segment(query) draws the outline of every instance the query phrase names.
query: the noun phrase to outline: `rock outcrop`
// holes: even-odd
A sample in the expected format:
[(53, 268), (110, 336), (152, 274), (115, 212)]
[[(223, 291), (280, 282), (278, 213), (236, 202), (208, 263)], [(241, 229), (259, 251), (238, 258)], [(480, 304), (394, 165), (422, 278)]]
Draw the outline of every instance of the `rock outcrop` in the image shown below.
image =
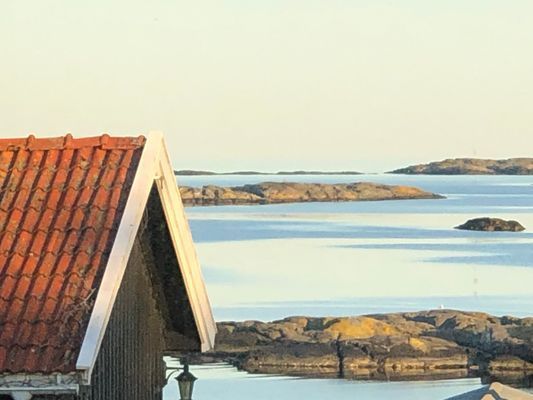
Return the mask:
[(267, 183), (251, 184), (234, 187), (224, 187), (208, 185), (200, 188), (180, 186), (181, 197), (185, 205), (241, 205), (309, 202), (334, 202), (357, 201), (420, 199), (438, 199), (444, 197), (414, 187), (385, 185), (365, 182), (345, 184), (290, 183), (286, 182), (265, 182)]
[(395, 170), (389, 173), (402, 174), (417, 174), (440, 175), (533, 175), (533, 158), (514, 158), (503, 160), (477, 159), (471, 158), (459, 158), (457, 159), (447, 159), (442, 161), (425, 164), (413, 165), (408, 167)]
[(502, 384), (498, 382), (494, 382), (479, 389), (456, 396), (451, 397), (445, 400), (516, 400), (533, 400), (533, 395), (527, 393)]
[(268, 323), (256, 321), (219, 323), (215, 351), (211, 356), (218, 360), (230, 361), (249, 372), (373, 379), (457, 378), (482, 373), (528, 372), (533, 374), (533, 318), (494, 317), (488, 314), (447, 310), (334, 318), (291, 317)]
[(518, 222), (513, 220), (505, 220), (497, 218), (492, 218), (484, 217), (482, 218), (477, 218), (469, 220), (465, 223), (454, 228), (461, 230), (486, 231), (496, 231), (519, 232), (524, 231), (525, 227)]

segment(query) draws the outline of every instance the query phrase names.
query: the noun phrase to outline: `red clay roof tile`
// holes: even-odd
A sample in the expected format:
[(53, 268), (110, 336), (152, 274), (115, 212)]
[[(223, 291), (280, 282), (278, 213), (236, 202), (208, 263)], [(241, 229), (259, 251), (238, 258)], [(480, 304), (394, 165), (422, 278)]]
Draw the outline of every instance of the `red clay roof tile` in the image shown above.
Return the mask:
[(107, 135), (85, 138), (65, 137), (39, 139), (32, 136), (20, 139), (0, 139), (0, 372), (30, 373), (70, 372), (75, 370), (75, 364), (90, 316), (94, 294), (98, 289), (131, 187), (145, 141), (144, 137), (111, 137)]

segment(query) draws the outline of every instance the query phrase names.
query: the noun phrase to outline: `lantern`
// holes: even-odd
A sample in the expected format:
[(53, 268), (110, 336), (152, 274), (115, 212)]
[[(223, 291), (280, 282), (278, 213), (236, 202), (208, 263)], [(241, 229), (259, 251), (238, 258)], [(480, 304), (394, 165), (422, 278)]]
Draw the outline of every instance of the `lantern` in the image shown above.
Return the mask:
[(175, 378), (178, 384), (181, 400), (192, 400), (192, 395), (194, 383), (197, 379), (189, 370), (189, 366), (186, 362), (183, 366), (183, 372)]

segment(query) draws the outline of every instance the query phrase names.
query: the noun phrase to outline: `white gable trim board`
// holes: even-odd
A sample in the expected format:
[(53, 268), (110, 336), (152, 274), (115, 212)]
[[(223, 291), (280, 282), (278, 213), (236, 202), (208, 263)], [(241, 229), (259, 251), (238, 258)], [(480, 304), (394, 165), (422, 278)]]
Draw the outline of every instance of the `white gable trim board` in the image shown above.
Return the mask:
[(216, 328), (189, 227), (162, 133), (155, 132), (148, 135), (141, 157), (112, 250), (102, 280), (77, 362), (76, 369), (83, 372), (84, 383), (89, 384), (96, 361), (129, 258), (154, 181), (156, 182), (184, 282), (201, 342), (201, 350), (206, 351), (213, 348)]
[(194, 245), (193, 239), (185, 212), (168, 152), (164, 144), (160, 155), (158, 171), (160, 175), (156, 181), (167, 222), (191, 307), (194, 315), (201, 343), (201, 352), (208, 351), (214, 347), (216, 328), (204, 281)]

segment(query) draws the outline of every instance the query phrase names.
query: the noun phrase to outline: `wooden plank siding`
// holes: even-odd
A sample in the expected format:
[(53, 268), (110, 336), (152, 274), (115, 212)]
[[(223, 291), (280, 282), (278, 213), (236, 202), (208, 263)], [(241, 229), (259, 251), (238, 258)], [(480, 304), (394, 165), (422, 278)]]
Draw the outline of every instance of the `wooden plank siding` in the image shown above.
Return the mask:
[(165, 367), (163, 356), (167, 353), (179, 354), (183, 352), (200, 351), (200, 343), (186, 289), (174, 252), (168, 227), (157, 188), (153, 186), (117, 297), (96, 363), (90, 386), (81, 388), (79, 400), (162, 400), (162, 390), (165, 385)]
[(84, 388), (81, 394), (81, 400), (155, 400), (162, 399), (162, 389), (165, 384), (165, 368), (163, 360), (164, 345), (163, 322), (161, 315), (157, 308), (147, 267), (141, 247), (140, 241), (136, 239), (126, 271), (97, 360), (90, 387)]
[[(162, 390), (165, 384), (165, 367), (163, 358), (166, 348), (165, 331), (171, 322), (168, 318), (169, 310), (164, 306), (164, 284), (158, 277), (162, 270), (167, 270), (178, 267), (169, 261), (176, 258), (166, 255), (173, 250), (167, 236), (163, 213), (157, 192), (153, 190), (131, 253), (96, 363), (90, 386), (82, 388), (80, 392), (80, 400), (162, 400)], [(183, 286), (181, 297), (186, 296)]]

